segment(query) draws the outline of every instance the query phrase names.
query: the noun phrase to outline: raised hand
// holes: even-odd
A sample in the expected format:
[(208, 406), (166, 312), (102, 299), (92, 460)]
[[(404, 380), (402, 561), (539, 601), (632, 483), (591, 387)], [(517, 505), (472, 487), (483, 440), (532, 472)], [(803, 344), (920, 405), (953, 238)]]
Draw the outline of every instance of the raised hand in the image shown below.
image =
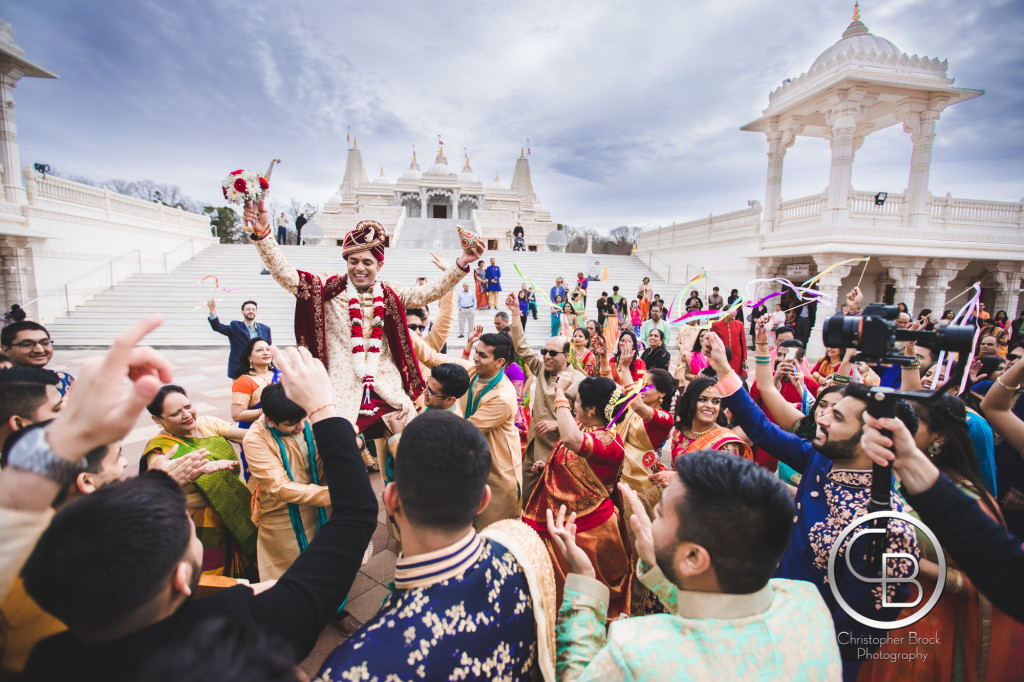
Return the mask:
[[(328, 374), (321, 361), (313, 357), (305, 347), (298, 348), (290, 347), (283, 351), (272, 345), (270, 349), (276, 366), (281, 373), (281, 384), (285, 387), (286, 396), (305, 410), (311, 421), (337, 415), (333, 403), (333, 391)], [(310, 414), (316, 410), (316, 415)]]
[(591, 349), (594, 354), (600, 358), (602, 358), (607, 355), (607, 345), (605, 339), (599, 334), (598, 334), (591, 338)]
[[(863, 450), (875, 463), (884, 466), (891, 463), (905, 489), (911, 494), (923, 492), (932, 486), (939, 477), (939, 471), (929, 459), (916, 445), (914, 438), (901, 420), (894, 418), (876, 418), (864, 411), (863, 416), (864, 423), (860, 443)], [(889, 437), (881, 433), (881, 429), (887, 429), (893, 434)]]
[(215, 298), (211, 297), (206, 304), (208, 308), (210, 315), (216, 315), (216, 303)]
[(854, 287), (846, 296), (846, 301), (850, 308), (851, 312), (855, 312), (860, 311), (863, 299), (863, 294), (859, 287)]
[(476, 325), (470, 333), (467, 338), (466, 345), (467, 348), (471, 348), (479, 339), (483, 334), (483, 325)]
[[(162, 384), (170, 383), (173, 377), (170, 363), (152, 348), (135, 345), (146, 335), (162, 323), (162, 316), (154, 315), (141, 321), (116, 339), (104, 357), (91, 359), (86, 362), (73, 388), (65, 398), (63, 410), (53, 423), (47, 426), (47, 440), (55, 453), (68, 460), (78, 461), (95, 448), (121, 440), (133, 428), (140, 413), (154, 397)], [(131, 385), (126, 387), (125, 378), (130, 379)]]
[(449, 268), (449, 265), (445, 257), (441, 253), (434, 251), (430, 252), (431, 259), (433, 263), (437, 268), (443, 272)]
[(550, 508), (546, 510), (548, 531), (554, 545), (566, 561), (570, 572), (577, 573), (590, 578), (596, 578), (596, 574), (590, 559), (583, 550), (578, 547), (575, 541), (576, 531), (575, 519), (577, 515), (573, 511), (566, 520), (566, 508), (563, 504), (559, 509), (557, 517), (554, 516)]
[(710, 332), (704, 336), (706, 341), (710, 348), (710, 364), (720, 379), (725, 377), (731, 369), (725, 351), (725, 347), (721, 338), (715, 332)]
[(267, 234), (270, 230), (270, 214), (265, 210), (264, 201), (260, 200), (258, 207), (258, 211), (253, 207), (252, 202), (246, 202), (243, 213), (244, 229), (248, 232), (255, 232), (259, 235)]
[(755, 344), (767, 344), (769, 341), (768, 331), (767, 327), (769, 320), (769, 316), (762, 316), (756, 321), (755, 332)]
[[(650, 566), (656, 565), (656, 558), (655, 554), (651, 521), (636, 492), (626, 484), (619, 482), (618, 487), (621, 495), (627, 502), (632, 512), (629, 521), (635, 536), (635, 544), (638, 556)], [(674, 474), (676, 472), (661, 472)]]
[(514, 292), (510, 292), (507, 296), (505, 302), (506, 306), (514, 315), (519, 316), (519, 311), (518, 300), (516, 295)]

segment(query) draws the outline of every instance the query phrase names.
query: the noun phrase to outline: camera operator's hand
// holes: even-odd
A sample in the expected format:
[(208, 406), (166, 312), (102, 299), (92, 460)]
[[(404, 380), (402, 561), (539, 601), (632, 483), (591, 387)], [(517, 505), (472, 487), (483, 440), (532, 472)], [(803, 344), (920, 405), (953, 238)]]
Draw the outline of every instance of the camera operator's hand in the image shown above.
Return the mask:
[[(907, 492), (912, 495), (926, 491), (938, 480), (940, 472), (930, 460), (916, 445), (913, 437), (902, 421), (894, 418), (875, 418), (865, 411), (863, 414), (864, 424), (862, 432), (861, 447), (874, 463), (885, 466), (891, 462), (894, 470)], [(881, 433), (880, 429), (888, 429), (892, 434), (891, 439)], [(895, 452), (889, 450), (891, 446)]]
[(863, 294), (859, 287), (855, 287), (846, 295), (846, 300), (851, 314), (860, 312), (862, 308)]

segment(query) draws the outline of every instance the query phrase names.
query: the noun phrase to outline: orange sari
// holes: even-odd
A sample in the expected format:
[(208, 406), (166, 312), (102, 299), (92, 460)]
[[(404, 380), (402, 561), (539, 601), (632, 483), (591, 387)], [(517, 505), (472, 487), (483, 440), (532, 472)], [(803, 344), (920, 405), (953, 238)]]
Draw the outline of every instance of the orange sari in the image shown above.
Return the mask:
[(561, 604), (568, 567), (563, 557), (554, 547), (547, 530), (546, 510), (556, 513), (561, 505), (566, 505), (567, 513), (576, 512), (576, 543), (589, 557), (595, 569), (596, 579), (608, 586), (610, 593), (608, 620), (630, 613), (631, 583), (634, 567), (619, 498), (615, 486), (621, 475), (625, 452), (621, 437), (613, 431), (601, 428), (585, 431), (583, 445), (578, 453), (571, 451), (559, 440), (545, 466), (540, 478), (524, 508), (523, 521), (534, 529), (544, 539), (554, 567), (556, 587), (556, 604)]
[(729, 452), (753, 460), (753, 453), (751, 447), (726, 427), (717, 426), (716, 428), (692, 441), (685, 437), (677, 428), (672, 433), (672, 450), (671, 455), (673, 463), (678, 455), (708, 449)]

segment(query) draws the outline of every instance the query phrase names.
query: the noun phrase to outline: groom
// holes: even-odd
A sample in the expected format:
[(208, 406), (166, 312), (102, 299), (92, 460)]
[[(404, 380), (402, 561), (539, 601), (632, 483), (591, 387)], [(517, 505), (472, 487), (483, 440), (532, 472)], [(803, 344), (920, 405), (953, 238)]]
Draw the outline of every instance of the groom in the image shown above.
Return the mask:
[(254, 241), (266, 267), (281, 286), (296, 296), (295, 330), (297, 343), (305, 347), (327, 367), (334, 390), (334, 398), (339, 415), (356, 425), (356, 431), (372, 439), (384, 435), (381, 416), (396, 411), (414, 415), (413, 401), (424, 388), (405, 322), (405, 307), (422, 307), (452, 290), (484, 251), (482, 246), (473, 244), (435, 281), (421, 286), (407, 287), (379, 280), (378, 273), (383, 264), (386, 233), (377, 221), (363, 220), (344, 238), (342, 253), (347, 265), (347, 275), (328, 274), (322, 277), (295, 269), (282, 256), (271, 234), (270, 217), (260, 202), (259, 215), (251, 203), (246, 206), (243, 219), (254, 228), (250, 237)]

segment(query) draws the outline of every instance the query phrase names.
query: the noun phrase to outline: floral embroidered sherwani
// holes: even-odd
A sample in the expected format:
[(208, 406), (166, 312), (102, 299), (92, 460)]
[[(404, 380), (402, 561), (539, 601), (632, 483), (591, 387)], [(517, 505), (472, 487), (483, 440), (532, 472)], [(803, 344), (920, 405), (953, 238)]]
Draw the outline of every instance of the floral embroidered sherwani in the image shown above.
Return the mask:
[[(328, 370), (334, 391), (334, 396), (339, 415), (353, 424), (357, 423), (360, 405), (362, 377), (356, 377), (352, 355), (351, 330), (347, 298), (343, 293), (326, 302), (326, 325)], [(415, 412), (412, 401), (403, 388), (401, 375), (392, 358), (392, 351), (385, 337), (382, 341), (382, 351), (374, 381), (374, 390), (381, 399), (397, 409), (410, 415)], [(405, 308), (417, 307), (436, 300), (452, 289), (466, 273), (454, 262), (438, 279), (423, 286), (407, 287), (383, 280), (382, 284), (392, 289)], [(300, 280), (296, 269), (287, 262), (273, 239), (262, 239), (255, 242), (266, 267), (281, 286), (294, 295), (299, 292)], [(371, 320), (373, 315), (372, 291), (368, 290), (360, 295), (364, 320)], [(320, 278), (325, 282), (329, 275)]]
[(557, 676), (561, 681), (674, 680), (795, 680), (820, 681), (840, 679), (842, 669), (829, 612), (814, 586), (806, 582), (774, 579), (758, 592), (744, 595), (679, 591), (657, 567), (649, 568), (641, 561), (636, 569), (641, 582), (656, 594), (669, 613), (616, 620), (605, 635), (609, 589), (599, 582), (578, 574), (569, 574), (558, 619), (557, 642)]
[(465, 538), (442, 550), (410, 557), (400, 556), (396, 564), (395, 589), (376, 616), (351, 635), (328, 657), (315, 681), (406, 682), (412, 680), (530, 680), (539, 675), (537, 628), (535, 624), (534, 604), (524, 570), (506, 547), (471, 530)]

